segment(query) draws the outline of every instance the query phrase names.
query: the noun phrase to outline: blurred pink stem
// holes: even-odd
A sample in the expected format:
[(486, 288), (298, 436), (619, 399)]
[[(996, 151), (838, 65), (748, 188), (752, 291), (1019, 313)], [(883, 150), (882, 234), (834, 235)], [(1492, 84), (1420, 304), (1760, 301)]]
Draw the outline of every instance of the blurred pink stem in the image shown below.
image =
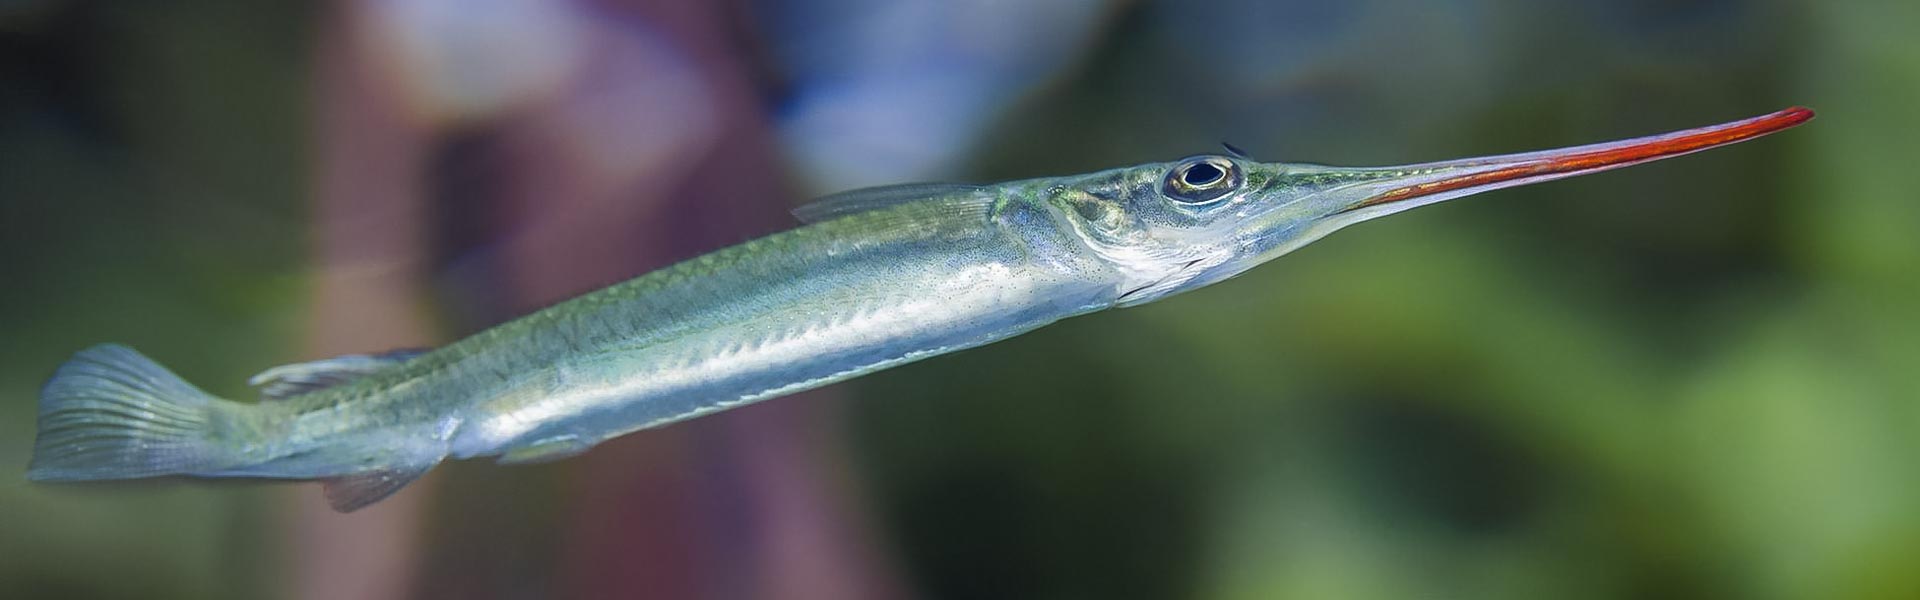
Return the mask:
[[(425, 133), (407, 121), (391, 91), (382, 87), (352, 38), (347, 16), (352, 4), (338, 4), (319, 29), (315, 69), (314, 241), (318, 257), (307, 343), (311, 357), (430, 345), (432, 337), (419, 310), (425, 251), (422, 235), (426, 210), (422, 192)], [(418, 517), (431, 484), (420, 481), (392, 498), (347, 517), (330, 511), (315, 486), (297, 486), (292, 517), (289, 554), (293, 559), (288, 595), (296, 598), (386, 600), (406, 597), (412, 587), (418, 544)]]

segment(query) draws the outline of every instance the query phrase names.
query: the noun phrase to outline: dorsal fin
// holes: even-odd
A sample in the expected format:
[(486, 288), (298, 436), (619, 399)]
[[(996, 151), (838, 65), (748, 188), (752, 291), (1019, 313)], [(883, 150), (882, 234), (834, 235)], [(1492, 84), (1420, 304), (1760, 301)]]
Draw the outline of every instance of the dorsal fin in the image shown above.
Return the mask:
[(259, 389), (263, 400), (279, 400), (309, 393), (351, 381), (405, 362), (426, 353), (426, 349), (405, 349), (379, 354), (364, 354), (346, 355), (315, 361), (273, 367), (250, 378), (248, 384)]
[(990, 206), (994, 199), (983, 186), (947, 183), (914, 183), (857, 189), (826, 196), (796, 207), (792, 212), (803, 223), (812, 224), (852, 214), (890, 207), (912, 201), (938, 199), (958, 203)]

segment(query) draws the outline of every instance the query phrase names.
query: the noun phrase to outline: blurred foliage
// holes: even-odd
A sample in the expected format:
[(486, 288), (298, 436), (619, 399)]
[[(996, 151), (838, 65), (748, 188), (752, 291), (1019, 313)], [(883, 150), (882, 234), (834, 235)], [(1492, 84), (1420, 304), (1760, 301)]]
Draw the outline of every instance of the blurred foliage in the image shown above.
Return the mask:
[[(1226, 284), (1150, 306), (1075, 319), (1008, 342), (875, 375), (856, 383), (851, 444), (892, 550), (915, 590), (929, 598), (1149, 598), (1652, 597), (1895, 598), (1920, 596), (1920, 468), (1920, 204), (1913, 160), (1920, 137), (1920, 3), (1792, 0), (1632, 2), (1459, 0), (1428, 4), (1256, 2), (1126, 4), (1061, 79), (1018, 101), (982, 134), (965, 178), (983, 180), (1066, 173), (1201, 152), (1228, 140), (1263, 158), (1385, 165), (1567, 145), (1719, 122), (1801, 103), (1821, 111), (1811, 125), (1748, 145), (1599, 176), (1507, 191), (1355, 227)], [(310, 8), (279, 3), (71, 2), (0, 2), (0, 259), (8, 285), (0, 312), (0, 464), (27, 464), (36, 386), (71, 351), (108, 339), (140, 347), (216, 393), (238, 395), (248, 373), (293, 354), (303, 278)], [(275, 587), (277, 488), (243, 485), (34, 486), (0, 477), (0, 588), (23, 597), (254, 597)], [(483, 532), (455, 537), (474, 543), (515, 543)]]
[(0, 485), (0, 585), (10, 597), (254, 597), (277, 572), (268, 504), (260, 486), (121, 484), (58, 489), (29, 486), (19, 475), (30, 457), (37, 386), (65, 356), (93, 343), (117, 339), (155, 354), (212, 391), (236, 395), (263, 357), (288, 358), (299, 313), (303, 168), (303, 11), (267, 3), (248, 8), (212, 2), (118, 3), (29, 2), (0, 4), (0, 215), (0, 254), (7, 287), (0, 304), (0, 440), (0, 462), (15, 470)]

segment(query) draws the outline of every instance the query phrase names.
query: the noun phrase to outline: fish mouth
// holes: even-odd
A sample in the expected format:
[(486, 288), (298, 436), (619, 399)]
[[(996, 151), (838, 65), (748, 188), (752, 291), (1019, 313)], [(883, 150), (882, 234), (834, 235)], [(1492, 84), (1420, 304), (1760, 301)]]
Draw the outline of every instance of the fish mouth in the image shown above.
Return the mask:
[(1796, 106), (1765, 115), (1722, 124), (1638, 138), (1550, 150), (1385, 168), (1383, 178), (1364, 185), (1370, 192), (1334, 213), (1341, 214), (1382, 206), (1410, 207), (1480, 192), (1609, 170), (1673, 157), (1753, 139), (1799, 125), (1815, 117), (1812, 109)]

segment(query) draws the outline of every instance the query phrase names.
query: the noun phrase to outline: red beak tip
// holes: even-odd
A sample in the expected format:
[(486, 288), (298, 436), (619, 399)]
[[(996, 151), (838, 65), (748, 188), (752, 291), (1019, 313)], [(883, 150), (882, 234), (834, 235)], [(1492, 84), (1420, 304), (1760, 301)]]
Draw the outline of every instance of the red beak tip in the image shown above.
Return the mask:
[(1739, 121), (1656, 136), (1506, 157), (1510, 159), (1525, 158), (1524, 162), (1509, 162), (1495, 170), (1479, 171), (1436, 181), (1429, 181), (1389, 190), (1356, 205), (1354, 209), (1396, 202), (1437, 193), (1546, 176), (1589, 173), (1685, 154), (1746, 140), (1800, 125), (1816, 116), (1812, 109), (1802, 106), (1792, 106), (1774, 113)]

